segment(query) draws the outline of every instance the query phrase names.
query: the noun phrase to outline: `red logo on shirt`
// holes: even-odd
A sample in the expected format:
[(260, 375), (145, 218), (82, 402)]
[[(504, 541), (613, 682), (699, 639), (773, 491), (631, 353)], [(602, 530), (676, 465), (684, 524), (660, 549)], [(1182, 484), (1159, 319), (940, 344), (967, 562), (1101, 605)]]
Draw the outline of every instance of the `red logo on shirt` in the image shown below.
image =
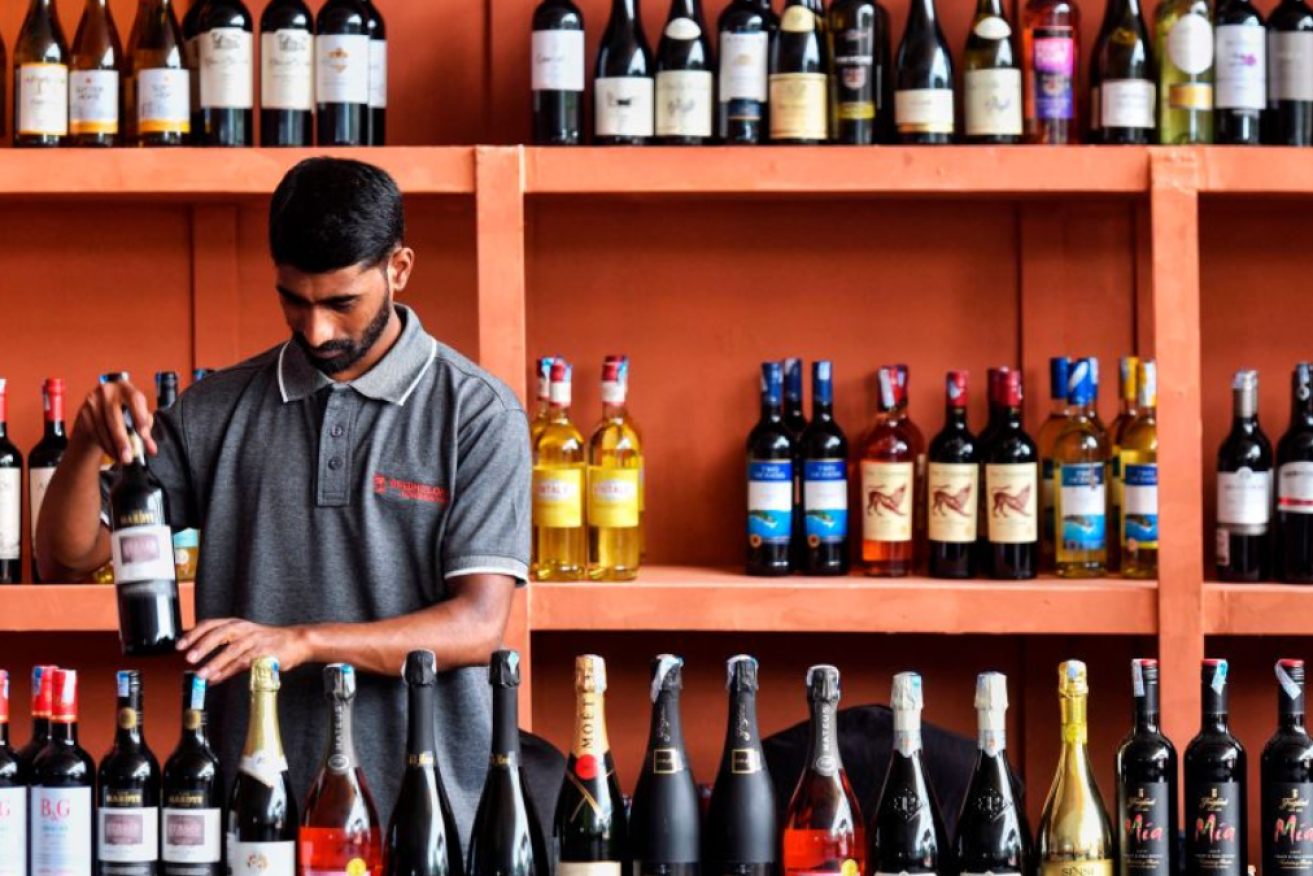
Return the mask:
[(449, 501), (448, 491), (443, 487), (413, 482), (379, 473), (373, 476), (374, 494), (379, 495), (394, 495), (404, 499), (444, 505)]

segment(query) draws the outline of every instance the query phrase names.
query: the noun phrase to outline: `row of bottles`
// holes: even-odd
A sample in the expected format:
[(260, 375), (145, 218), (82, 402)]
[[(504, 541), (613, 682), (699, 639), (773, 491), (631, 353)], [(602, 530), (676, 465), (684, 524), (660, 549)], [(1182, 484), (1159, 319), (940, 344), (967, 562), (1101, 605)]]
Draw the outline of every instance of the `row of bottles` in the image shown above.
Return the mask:
[[(14, 46), (13, 125), (15, 146), (250, 146), (254, 143), (256, 99), (254, 20), (242, 0), (195, 0), (179, 24), (171, 0), (151, 0), (140, 5), (125, 50), (106, 0), (88, 0), (71, 46), (65, 38), (55, 0), (32, 0)], [(260, 17), (259, 115), (262, 146), (359, 146), (384, 144), (387, 97), (387, 46), (384, 20), (372, 0), (328, 0), (315, 16), (303, 0), (272, 0)]]
[(536, 580), (577, 580), (624, 581), (636, 578), (644, 550), (645, 477), (642, 438), (628, 410), (629, 357), (611, 354), (603, 362), (601, 388), (602, 415), (587, 442), (571, 418), (572, 367), (562, 356), (539, 359), (537, 370), (537, 409), (530, 427), (533, 465), (531, 576)]

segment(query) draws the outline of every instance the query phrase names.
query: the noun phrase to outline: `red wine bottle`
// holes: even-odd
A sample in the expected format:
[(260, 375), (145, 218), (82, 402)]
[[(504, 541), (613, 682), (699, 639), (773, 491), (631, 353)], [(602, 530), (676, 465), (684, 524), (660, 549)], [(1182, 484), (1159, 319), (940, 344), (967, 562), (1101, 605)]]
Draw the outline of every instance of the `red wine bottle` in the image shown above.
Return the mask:
[(265, 7), (260, 19), (261, 71), (261, 146), (303, 147), (312, 145), (314, 136), (314, 18), (304, 0), (274, 0)]
[(52, 710), (54, 673), (58, 667), (50, 665), (33, 666), (31, 688), (31, 708), (32, 734), (30, 739), (17, 754), (26, 774), (30, 775), (36, 757), (50, 740), (50, 718)]
[(655, 128), (655, 60), (643, 30), (639, 0), (612, 0), (610, 16), (599, 46), (594, 69), (594, 142), (598, 145), (644, 145), (651, 141)]
[(987, 530), (986, 565), (991, 576), (997, 579), (1026, 579), (1037, 577), (1039, 562), (1039, 457), (1035, 442), (1024, 430), (1022, 409), (1023, 391), (1021, 372), (1009, 370), (999, 376), (1000, 410), (997, 428), (982, 445), (981, 458), (984, 471), (983, 509)]
[(1276, 662), (1278, 727), (1264, 749), (1261, 760), (1261, 864), (1264, 873), (1292, 876), (1313, 871), (1313, 775), (1313, 742), (1305, 726), (1305, 669), (1303, 660), (1283, 659)]
[(1178, 869), (1177, 753), (1162, 731), (1159, 722), (1159, 669), (1157, 660), (1137, 659), (1132, 661), (1135, 710), (1134, 726), (1117, 751), (1117, 784), (1118, 876), (1176, 876)]
[(584, 117), (583, 107), (585, 84), (585, 32), (583, 14), (572, 0), (542, 0), (534, 11), (531, 41), (531, 71), (533, 143), (537, 145), (578, 145), (582, 142)]
[(0, 669), (0, 867), (14, 867), (10, 872), (22, 873), (27, 857), (27, 785), (28, 777), (26, 768), (10, 744), (9, 729), (10, 678), (6, 671)]
[(928, 490), (929, 575), (939, 578), (970, 578), (976, 575), (975, 553), (977, 536), (979, 459), (976, 442), (967, 425), (968, 375), (967, 371), (950, 371), (947, 378), (945, 426), (929, 445)]
[(1299, 362), (1292, 375), (1292, 389), (1290, 426), (1278, 443), (1276, 454), (1277, 484), (1276, 537), (1278, 575), (1282, 581), (1301, 583), (1313, 582), (1313, 365)]
[(253, 20), (242, 0), (204, 0), (204, 8), (200, 14), (198, 43), (199, 85), (199, 117), (202, 127), (192, 135), (200, 145), (236, 147), (253, 145), (254, 57)]
[(1258, 410), (1258, 371), (1242, 370), (1236, 373), (1233, 385), (1233, 424), (1230, 432), (1219, 449), (1217, 460), (1217, 501), (1216, 570), (1219, 581), (1261, 581), (1269, 571), (1269, 536), (1272, 508), (1272, 476), (1273, 456), (1271, 446), (1259, 423)]
[(793, 471), (797, 445), (783, 420), (782, 397), (782, 369), (779, 362), (762, 363), (761, 400), (761, 417), (749, 435), (747, 445), (747, 525), (746, 570), (749, 575), (776, 576), (789, 574), (791, 568), (792, 519), (795, 493)]
[(120, 670), (117, 674), (117, 727), (112, 748), (102, 760), (98, 771), (97, 842), (98, 872), (104, 876), (155, 876), (159, 869), (160, 773), (158, 762), (146, 743), (142, 726), (143, 702), (140, 672)]
[(978, 742), (979, 752), (958, 822), (953, 852), (960, 873), (964, 876), (991, 873), (997, 876), (1018, 875), (1033, 872), (1031, 836), (1020, 792), (1007, 759), (1006, 742), (1007, 678), (1001, 673), (987, 672), (978, 675), (975, 699), (979, 732)]
[(651, 693), (653, 704), (650, 735), (642, 769), (635, 790), (630, 812), (631, 876), (698, 876), (700, 855), (700, 809), (696, 785), (689, 767), (683, 737), (679, 695), (682, 688), (682, 658), (664, 653), (653, 660)]
[(227, 815), (226, 842), (229, 876), (297, 876), (297, 805), (292, 792), (280, 735), (277, 711), (277, 693), (280, 687), (279, 661), (273, 657), (263, 656), (255, 659), (250, 670), (251, 703), (247, 737), (232, 790)]
[(769, 40), (780, 24), (768, 0), (731, 0), (718, 19), (720, 60), (717, 85), (716, 134), (721, 143), (737, 145), (756, 145), (766, 142), (769, 133), (768, 71), (769, 63)]
[(1185, 751), (1185, 876), (1244, 876), (1247, 872), (1247, 753), (1230, 730), (1228, 716), (1228, 664), (1226, 660), (1205, 659), (1202, 666), (1202, 727)]
[(361, 0), (328, 0), (318, 13), (315, 26), (315, 94), (317, 114), (317, 137), (319, 146), (367, 146), (369, 131), (369, 14)]
[(43, 382), (42, 392), (44, 415), (44, 435), (29, 454), (29, 506), (30, 536), (32, 547), (32, 580), (37, 583), (41, 581), (35, 558), (35, 543), (37, 522), (48, 486), (68, 444), (64, 415), (64, 402), (65, 384), (61, 378), (48, 378)]
[(93, 871), (93, 787), (96, 776), (96, 764), (78, 742), (78, 689), (76, 671), (60, 669), (53, 673), (50, 740), (37, 756), (32, 770), (29, 803), (31, 876), (62, 876), (69, 873), (87, 874)]
[(5, 380), (0, 377), (0, 584), (22, 583), (21, 487), (23, 459), (18, 449), (7, 436), (7, 424)]
[(369, 49), (369, 89), (366, 144), (372, 146), (386, 146), (386, 126), (388, 51), (385, 22), (376, 4), (370, 0), (360, 0), (366, 11), (366, 29), (370, 38)]
[(206, 680), (193, 672), (185, 672), (182, 685), (182, 730), (179, 743), (164, 766), (162, 798), (162, 876), (222, 876), (222, 819), (223, 791), (219, 760), (212, 749), (207, 735)]

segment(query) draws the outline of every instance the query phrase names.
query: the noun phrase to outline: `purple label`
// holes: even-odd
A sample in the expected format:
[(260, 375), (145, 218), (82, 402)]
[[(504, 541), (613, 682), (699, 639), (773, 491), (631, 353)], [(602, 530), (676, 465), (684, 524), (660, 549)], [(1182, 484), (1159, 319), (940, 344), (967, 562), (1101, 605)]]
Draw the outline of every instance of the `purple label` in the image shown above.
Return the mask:
[(1033, 55), (1035, 75), (1035, 110), (1037, 118), (1043, 120), (1063, 120), (1073, 118), (1074, 94), (1075, 44), (1069, 28), (1036, 29), (1033, 45)]

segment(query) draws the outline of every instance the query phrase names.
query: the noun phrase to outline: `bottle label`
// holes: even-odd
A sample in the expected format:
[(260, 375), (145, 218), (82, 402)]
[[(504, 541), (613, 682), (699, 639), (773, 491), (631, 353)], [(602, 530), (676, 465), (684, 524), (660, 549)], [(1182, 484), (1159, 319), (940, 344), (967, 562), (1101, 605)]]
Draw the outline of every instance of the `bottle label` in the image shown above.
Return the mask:
[(562, 860), (558, 862), (556, 870), (557, 876), (621, 876), (621, 863), (617, 861), (598, 861), (578, 862)]
[(1302, 31), (1286, 32), (1268, 31), (1269, 99), (1273, 101), (1313, 101), (1313, 53), (1313, 32)]
[(369, 107), (376, 109), (385, 109), (387, 105), (387, 40), (371, 39), (369, 47)]
[(1240, 835), (1239, 828), (1243, 798), (1243, 792), (1238, 782), (1205, 783), (1198, 798), (1186, 800), (1186, 830), (1187, 870), (1197, 873), (1241, 874), (1240, 847), (1248, 838)]
[(1193, 11), (1180, 17), (1172, 27), (1167, 38), (1167, 52), (1170, 62), (1182, 72), (1191, 76), (1203, 74), (1213, 65), (1214, 55), (1214, 47), (1212, 27), (1207, 17)]
[(324, 35), (315, 36), (316, 72), (315, 83), (317, 104), (349, 104), (368, 105), (370, 93), (369, 65), (370, 47), (370, 38), (365, 34), (342, 35)]
[(933, 542), (962, 543), (973, 543), (977, 540), (978, 488), (979, 466), (975, 464), (948, 464), (930, 462), (929, 467), (929, 539)]
[(98, 812), (98, 832), (99, 842), (97, 856), (99, 861), (113, 863), (142, 863), (158, 861), (159, 847), (159, 810), (155, 808), (115, 808), (103, 805)]
[(218, 863), (221, 859), (221, 809), (164, 808), (162, 812), (163, 826), (162, 860), (167, 863), (197, 864)]
[(167, 133), (178, 133), (185, 134), (190, 132), (190, 116), (189, 71), (183, 69), (153, 68), (138, 71), (136, 77), (138, 132), (142, 134)]
[(51, 480), (56, 469), (52, 467), (29, 468), (29, 487), (30, 529), (31, 538), (35, 542), (36, 534), (36, 526), (41, 508)]
[(117, 134), (119, 130), (119, 104), (120, 74), (115, 70), (77, 70), (71, 72), (69, 87), (70, 120), (69, 125), (71, 134)]
[(1076, 463), (1072, 464), (1058, 464), (1056, 468), (1059, 493), (1060, 518), (1057, 522), (1060, 530), (1059, 552), (1099, 551), (1106, 547), (1106, 514), (1107, 496), (1105, 480), (1105, 465), (1101, 463)]
[(672, 748), (659, 748), (651, 750), (652, 772), (659, 775), (669, 775), (681, 772), (687, 767), (681, 749), (670, 747)]
[(227, 842), (227, 854), (228, 868), (230, 876), (296, 876), (296, 843), (291, 841), (283, 842), (239, 842), (230, 832)]
[(810, 545), (841, 543), (848, 535), (848, 484), (846, 459), (808, 460), (804, 462), (803, 481), (803, 496), (805, 532)]
[(1103, 128), (1153, 129), (1155, 125), (1156, 87), (1152, 81), (1135, 79), (1131, 80), (1106, 80), (1102, 83), (1100, 97), (1100, 120)]
[(638, 499), (640, 470), (636, 468), (612, 468), (589, 466), (589, 500), (587, 510), (589, 526), (608, 528), (632, 528), (639, 526), (639, 510)]
[(907, 542), (912, 540), (914, 499), (914, 464), (910, 462), (887, 463), (863, 460), (861, 464), (861, 494), (864, 508), (863, 517), (863, 537), (865, 541), (884, 542)]
[(173, 554), (171, 529), (166, 525), (144, 525), (122, 528), (111, 533), (112, 556), (116, 582), (121, 585), (144, 581), (175, 580), (175, 559)]
[[(1015, 69), (989, 68), (965, 72), (965, 96), (966, 132), (968, 136), (1021, 136), (1023, 128), (1022, 123), (1021, 71)], [(981, 24), (987, 21), (1002, 21), (997, 18), (984, 19)]]
[(713, 74), (706, 70), (669, 70), (656, 73), (656, 132), (658, 136), (701, 137), (710, 137), (712, 133), (713, 99)]
[(1219, 526), (1238, 534), (1259, 535), (1266, 533), (1270, 517), (1272, 476), (1270, 471), (1256, 472), (1246, 467), (1234, 472), (1218, 472), (1217, 477), (1217, 510)]
[(251, 754), (243, 754), (240, 760), (238, 768), (241, 773), (251, 777), (270, 788), (274, 788), (280, 783), (283, 773), (287, 771), (288, 765), (286, 760), (282, 753), (273, 754), (263, 748)]
[(1263, 806), (1265, 818), (1271, 817), (1275, 821), (1261, 825), (1271, 841), (1271, 856), (1276, 874), (1307, 874), (1313, 871), (1313, 816), (1310, 810), (1310, 800), (1313, 796), (1313, 783), (1273, 782), (1263, 790), (1268, 802)]
[(1313, 462), (1302, 461), (1284, 463), (1278, 470), (1278, 510), (1289, 513), (1313, 514)]
[(32, 876), (84, 876), (92, 871), (92, 791), (90, 787), (67, 788), (33, 787), (30, 799), (31, 844), (30, 855)]
[(1048, 862), (1043, 863), (1040, 870), (1040, 876), (1113, 876), (1113, 861), (1109, 859), (1096, 860)]
[(1038, 467), (1033, 463), (1016, 463), (1012, 464), (990, 464), (985, 466), (985, 507), (988, 523), (988, 539), (991, 543), (1012, 544), (1034, 543), (1038, 541)]
[(1169, 809), (1168, 789), (1165, 783), (1141, 783), (1129, 782), (1122, 788), (1120, 848), (1124, 870), (1123, 876), (1172, 876), (1170, 849), (1176, 838), (1169, 833), (1172, 814)]
[(220, 27), (202, 33), (199, 38), (200, 88), (201, 106), (206, 108), (251, 109), (253, 104), (253, 38), (251, 33), (240, 27)]
[(1076, 51), (1072, 29), (1068, 27), (1035, 28), (1033, 40), (1033, 63), (1035, 79), (1035, 116), (1041, 120), (1065, 120), (1073, 118)]
[(833, 62), (836, 116), (841, 120), (871, 121), (876, 117), (876, 106), (880, 92), (880, 84), (874, 64), (874, 23), (869, 23), (864, 27), (854, 27), (835, 32), (833, 36), (834, 57)]
[(535, 466), (533, 472), (533, 524), (540, 527), (555, 528), (576, 528), (583, 525), (583, 487), (584, 471), (580, 468), (571, 468)]
[(1008, 38), (1012, 33), (1011, 27), (1003, 17), (991, 15), (986, 15), (976, 21), (972, 28), (974, 34), (983, 39), (999, 41)]
[(314, 105), (314, 62), (313, 57), (314, 37), (308, 30), (292, 29), (282, 29), (261, 34), (261, 92), (262, 108), (312, 112)]
[(18, 134), (65, 136), (68, 132), (68, 67), (63, 64), (36, 63), (21, 65), (17, 73)]
[(1168, 95), (1168, 106), (1173, 109), (1204, 111), (1211, 111), (1213, 98), (1212, 86), (1206, 83), (1182, 83), (1170, 85)]
[(0, 469), (0, 559), (9, 560), (16, 560), (20, 559), (21, 529), (20, 517), (21, 511), (21, 469), (17, 468)]
[[(720, 34), (720, 102), (744, 101), (765, 102), (768, 96), (767, 81), (768, 36), (765, 31), (738, 33), (725, 31)], [(760, 117), (759, 109), (754, 118)]]
[(1220, 25), (1215, 31), (1216, 68), (1215, 72), (1216, 106), (1220, 109), (1236, 109), (1260, 111), (1266, 107), (1266, 56), (1265, 29), (1259, 25)]
[(583, 92), (585, 88), (585, 36), (583, 30), (542, 30), (531, 33), (531, 88), (535, 91), (564, 91)]
[(752, 748), (737, 748), (731, 750), (731, 773), (737, 775), (744, 775), (760, 773), (763, 769), (762, 753), (760, 749)]
[(790, 461), (749, 461), (748, 467), (747, 509), (749, 543), (755, 547), (762, 544), (788, 544), (791, 534), (793, 501), (794, 497), (793, 466)]
[(27, 788), (0, 788), (0, 876), (22, 876), (26, 873), (28, 820), (27, 815)]
[(654, 125), (654, 81), (651, 77), (640, 76), (636, 77), (600, 77), (594, 80), (595, 98), (595, 128), (597, 136), (622, 137), (649, 137), (653, 135)]
[(1123, 482), (1123, 500), (1121, 520), (1122, 528), (1121, 541), (1129, 550), (1154, 549), (1158, 548), (1158, 468), (1156, 464), (1139, 464), (1127, 462), (1124, 466)]
[[(822, 73), (776, 73), (769, 76), (771, 116), (770, 127), (771, 139), (824, 141), (828, 137), (827, 102), (827, 76)], [(791, 6), (788, 11), (797, 9), (808, 11), (799, 6)]]
[(953, 90), (925, 88), (901, 90), (895, 92), (895, 122), (898, 132), (904, 134), (915, 133), (952, 134), (954, 129)]

